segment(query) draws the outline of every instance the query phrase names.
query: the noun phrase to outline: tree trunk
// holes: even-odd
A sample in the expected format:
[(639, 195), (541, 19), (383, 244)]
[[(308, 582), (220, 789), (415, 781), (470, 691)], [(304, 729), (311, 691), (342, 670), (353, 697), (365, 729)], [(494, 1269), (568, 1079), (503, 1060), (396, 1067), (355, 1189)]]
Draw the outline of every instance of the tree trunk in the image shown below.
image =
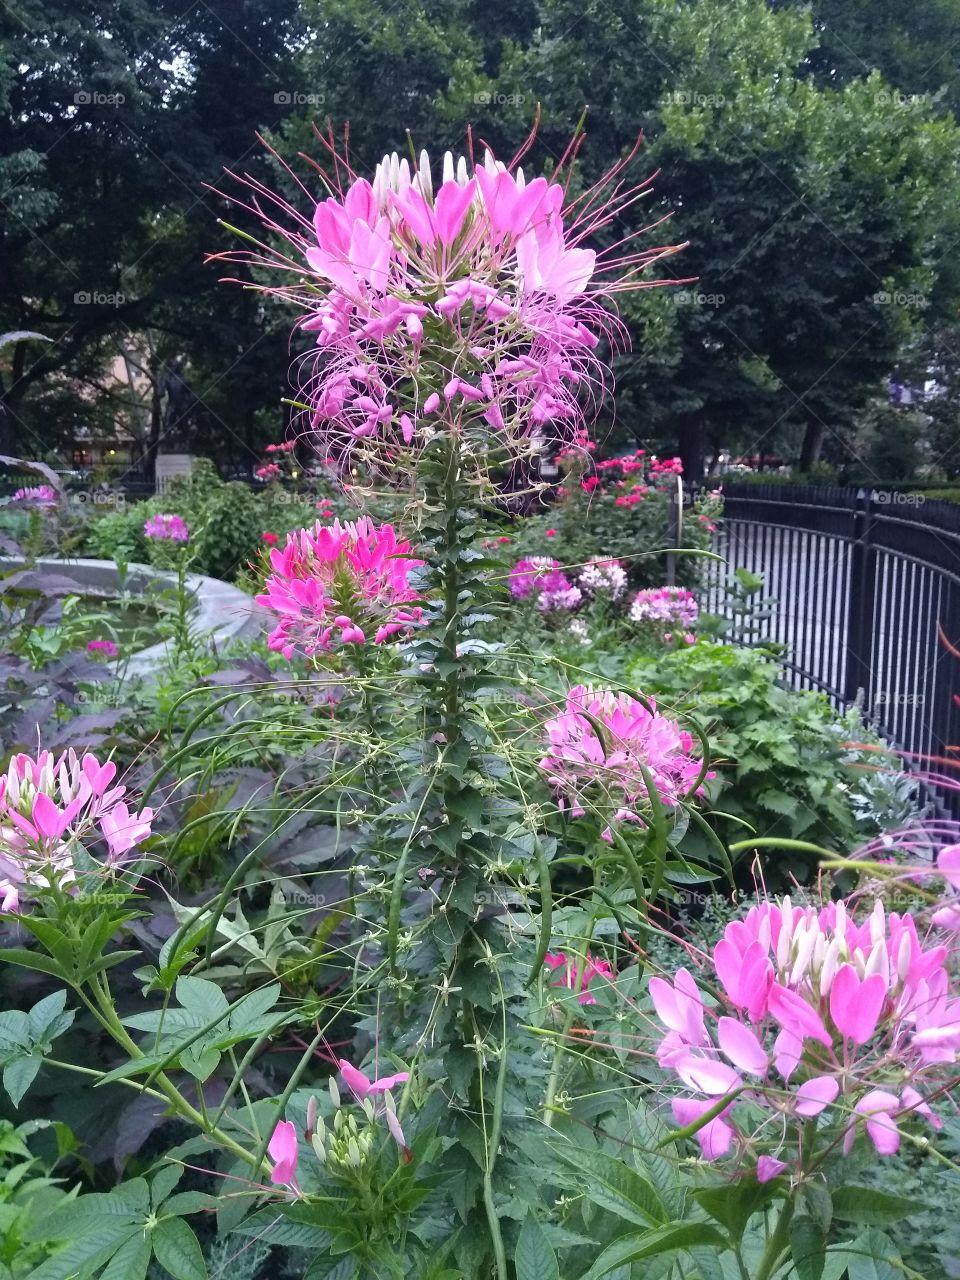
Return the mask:
[(824, 424), (816, 419), (810, 419), (807, 423), (798, 465), (798, 469), (802, 472), (808, 472), (819, 460), (825, 432)]
[(680, 416), (677, 423), (679, 454), (683, 464), (684, 478), (688, 484), (702, 484), (704, 473), (705, 435), (701, 416), (698, 412)]

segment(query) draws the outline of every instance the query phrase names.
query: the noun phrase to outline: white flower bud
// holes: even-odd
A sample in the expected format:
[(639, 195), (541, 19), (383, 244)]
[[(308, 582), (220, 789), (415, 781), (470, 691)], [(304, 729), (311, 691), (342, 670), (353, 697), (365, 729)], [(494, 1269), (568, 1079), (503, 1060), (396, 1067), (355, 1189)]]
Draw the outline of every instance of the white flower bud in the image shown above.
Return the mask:
[(880, 974), (885, 984), (889, 989), (890, 979), (889, 958), (885, 939), (882, 938), (875, 942), (867, 961), (865, 968), (865, 976), (869, 977), (874, 974)]
[(821, 996), (828, 995), (840, 961), (841, 944), (839, 938), (834, 938), (827, 947), (820, 975), (819, 991)]
[(321, 1164), (325, 1164), (327, 1160), (327, 1155), (323, 1141), (319, 1133), (315, 1132), (311, 1139), (311, 1145), (316, 1157)]
[(791, 972), (790, 981), (791, 985), (796, 985), (807, 972), (818, 932), (812, 924), (798, 933), (795, 939), (796, 947), (796, 957)]
[(442, 184), (454, 181), (455, 175), (453, 154), (447, 150), (444, 154), (442, 164)]
[(908, 974), (912, 955), (912, 945), (910, 936), (905, 930), (901, 937), (898, 948), (897, 963), (897, 973), (901, 982), (905, 982)]
[(328, 1084), (330, 1094), (334, 1108), (338, 1110), (341, 1104), (340, 1094), (335, 1079), (332, 1075), (329, 1079)]
[(458, 158), (456, 172), (456, 180), (460, 186), (466, 186), (469, 181), (466, 158), (462, 156)]
[(418, 184), (421, 192), (429, 201), (433, 196), (432, 179), (429, 156), (427, 150), (422, 150), (419, 159)]
[(347, 1147), (347, 1161), (351, 1167), (358, 1169), (361, 1165), (362, 1161), (362, 1157), (359, 1145), (356, 1138), (352, 1137), (348, 1140)]
[(871, 941), (875, 944), (885, 938), (886, 932), (885, 910), (882, 902), (878, 900), (876, 903), (870, 918), (870, 929)]

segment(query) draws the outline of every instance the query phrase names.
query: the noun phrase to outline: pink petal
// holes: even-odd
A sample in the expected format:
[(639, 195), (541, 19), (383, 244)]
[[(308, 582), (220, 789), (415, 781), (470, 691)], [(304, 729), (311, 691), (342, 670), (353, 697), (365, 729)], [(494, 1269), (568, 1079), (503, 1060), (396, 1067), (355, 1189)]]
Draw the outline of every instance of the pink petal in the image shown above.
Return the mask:
[(358, 1098), (366, 1097), (371, 1091), (371, 1083), (367, 1076), (345, 1060), (341, 1059), (338, 1063), (341, 1074), (346, 1084)]
[(797, 1115), (808, 1117), (819, 1115), (839, 1094), (839, 1085), (833, 1076), (820, 1076), (808, 1080), (797, 1089), (795, 1109)]
[(727, 1064), (716, 1060), (706, 1059), (689, 1053), (673, 1062), (673, 1067), (689, 1087), (712, 1096), (722, 1095), (740, 1087), (742, 1083), (737, 1072)]
[(717, 1028), (719, 1045), (725, 1056), (740, 1070), (748, 1074), (761, 1077), (766, 1074), (768, 1067), (768, 1056), (753, 1031), (742, 1023), (733, 1018), (720, 1017)]
[(782, 1029), (779, 1033), (774, 1043), (775, 1064), (777, 1071), (787, 1081), (796, 1069), (802, 1056), (803, 1048), (802, 1040), (790, 1031)]
[(780, 1025), (800, 1039), (812, 1038), (828, 1046), (832, 1046), (832, 1039), (828, 1034), (818, 1013), (795, 992), (775, 982), (770, 991), (768, 1003), (770, 1013)]
[(852, 964), (844, 964), (837, 971), (830, 990), (829, 1003), (831, 1017), (841, 1033), (859, 1045), (863, 1045), (873, 1037), (882, 1007), (886, 998), (887, 986), (881, 975), (875, 973), (861, 982)]
[[(729, 1152), (736, 1130), (721, 1117), (714, 1118), (696, 1132), (695, 1136), (705, 1159), (712, 1160), (722, 1157)], [(676, 1122), (682, 1127), (686, 1127), (696, 1122), (715, 1104), (691, 1099), (676, 1098), (672, 1103), (673, 1114)]]
[(758, 1157), (756, 1169), (758, 1182), (762, 1184), (771, 1180), (788, 1167), (786, 1163), (765, 1155)]
[(953, 889), (960, 890), (960, 844), (941, 849), (936, 862), (936, 868), (947, 880)]
[(385, 1092), (397, 1085), (406, 1083), (409, 1079), (409, 1073), (405, 1072), (401, 1072), (390, 1076), (376, 1079), (370, 1086), (370, 1093)]
[(34, 798), (32, 816), (34, 825), (42, 836), (56, 840), (62, 836), (65, 826), (64, 816), (50, 797), (42, 792), (38, 792)]
[(274, 1162), (274, 1167), (271, 1172), (271, 1182), (275, 1185), (288, 1185), (294, 1183), (298, 1156), (298, 1145), (295, 1125), (289, 1121), (279, 1121), (274, 1131), (267, 1148), (269, 1156)]

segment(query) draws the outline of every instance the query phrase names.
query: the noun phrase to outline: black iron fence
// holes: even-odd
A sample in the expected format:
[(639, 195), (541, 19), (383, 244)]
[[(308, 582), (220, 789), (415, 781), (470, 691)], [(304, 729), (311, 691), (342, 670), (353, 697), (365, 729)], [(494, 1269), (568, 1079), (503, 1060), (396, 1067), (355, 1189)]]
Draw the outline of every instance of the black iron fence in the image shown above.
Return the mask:
[[(764, 577), (765, 593), (778, 600), (767, 634), (787, 646), (786, 669), (795, 686), (822, 690), (839, 707), (859, 704), (869, 722), (893, 745), (935, 770), (960, 780), (960, 730), (960, 709), (953, 695), (960, 692), (960, 660), (951, 654), (944, 640), (960, 648), (960, 506), (901, 492), (829, 487), (725, 485), (725, 515), (715, 548), (727, 562), (708, 567), (707, 605), (713, 612), (725, 612), (724, 586), (732, 569), (740, 566)], [(960, 816), (960, 796), (942, 795), (953, 816)], [(955, 771), (935, 761), (957, 760)]]

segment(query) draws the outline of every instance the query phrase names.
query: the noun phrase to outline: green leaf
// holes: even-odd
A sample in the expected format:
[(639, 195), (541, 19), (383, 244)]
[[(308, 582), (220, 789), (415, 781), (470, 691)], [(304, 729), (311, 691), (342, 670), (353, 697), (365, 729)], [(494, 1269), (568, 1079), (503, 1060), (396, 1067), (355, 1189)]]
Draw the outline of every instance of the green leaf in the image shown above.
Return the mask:
[(574, 1155), (559, 1148), (553, 1148), (560, 1157), (583, 1176), (584, 1192), (592, 1201), (608, 1211), (637, 1225), (646, 1226), (663, 1224), (667, 1216), (662, 1202), (650, 1182), (621, 1161), (599, 1152), (579, 1151)]
[(825, 1263), (825, 1237), (820, 1227), (810, 1216), (802, 1215), (794, 1218), (790, 1225), (789, 1236), (792, 1259), (797, 1272), (798, 1280), (821, 1280)]
[(699, 1189), (693, 1195), (706, 1211), (730, 1232), (731, 1238), (740, 1240), (751, 1216), (778, 1193), (773, 1183), (761, 1184), (752, 1180), (743, 1179), (735, 1183)]
[[(34, 1043), (46, 1038), (45, 1034), (55, 1023), (59, 1025), (65, 1008), (66, 991), (62, 989), (47, 996), (34, 1005), (29, 1014), (29, 1023), (32, 1040)], [(61, 1029), (66, 1030), (73, 1021), (74, 1014), (71, 1010), (68, 1021)], [(51, 1032), (48, 1038), (53, 1039), (58, 1032)]]
[(831, 1193), (824, 1183), (810, 1181), (804, 1185), (803, 1192), (804, 1199), (809, 1214), (825, 1233), (829, 1231), (833, 1215)]
[(159, 1264), (176, 1280), (207, 1280), (208, 1273), (198, 1241), (192, 1230), (180, 1217), (162, 1219), (153, 1230), (152, 1236), (153, 1252)]
[(16, 948), (5, 948), (0, 950), (0, 963), (12, 964), (42, 972), (66, 981), (67, 974), (63, 966), (50, 957), (26, 949)]
[(560, 1280), (559, 1268), (555, 1252), (547, 1239), (541, 1224), (530, 1214), (526, 1219), (519, 1235), (515, 1254), (516, 1280)]
[(180, 1064), (182, 1068), (195, 1078), (202, 1083), (210, 1077), (220, 1063), (221, 1055), (217, 1049), (205, 1047), (202, 1043), (198, 1043), (183, 1051), (180, 1055)]
[(151, 1259), (151, 1241), (142, 1232), (138, 1232), (123, 1243), (113, 1256), (101, 1275), (99, 1280), (144, 1280)]
[(903, 1270), (894, 1264), (894, 1259), (899, 1261), (899, 1254), (887, 1235), (872, 1227), (845, 1248), (849, 1256), (847, 1265), (849, 1280), (903, 1280)]
[(233, 1233), (261, 1238), (269, 1245), (304, 1248), (319, 1252), (328, 1250), (333, 1240), (333, 1233), (316, 1225), (316, 1214), (306, 1206), (291, 1205), (260, 1210), (248, 1216), (244, 1221), (233, 1228)]
[[(78, 1275), (92, 1275), (97, 1268), (105, 1264), (130, 1238), (142, 1238), (142, 1226), (115, 1220), (105, 1220), (95, 1230), (70, 1239), (62, 1249), (30, 1273), (30, 1280), (75, 1280)], [(40, 1225), (44, 1228), (40, 1238), (46, 1241), (49, 1237), (44, 1219)]]
[(169, 1163), (161, 1166), (151, 1179), (150, 1193), (151, 1205), (155, 1211), (170, 1195), (174, 1188), (179, 1182), (184, 1172), (184, 1166), (176, 1163)]
[(700, 1245), (725, 1247), (727, 1243), (723, 1236), (711, 1225), (699, 1223), (672, 1222), (652, 1231), (619, 1239), (604, 1250), (580, 1280), (597, 1280), (619, 1267), (670, 1252)]
[(338, 1258), (324, 1257), (316, 1258), (304, 1276), (304, 1280), (355, 1280), (358, 1264), (352, 1256), (346, 1255)]
[(182, 1007), (194, 1015), (194, 1021), (198, 1026), (216, 1020), (229, 1012), (229, 1004), (221, 989), (214, 983), (204, 979), (182, 975), (176, 983), (176, 995)]
[(855, 1186), (846, 1186), (832, 1191), (833, 1215), (838, 1220), (874, 1225), (889, 1223), (922, 1211), (927, 1207), (923, 1202), (909, 1199), (871, 1188)]
[(42, 1063), (42, 1056), (38, 1054), (21, 1055), (4, 1066), (2, 1077), (3, 1085), (15, 1108), (19, 1107), (20, 1102), (35, 1079)]

